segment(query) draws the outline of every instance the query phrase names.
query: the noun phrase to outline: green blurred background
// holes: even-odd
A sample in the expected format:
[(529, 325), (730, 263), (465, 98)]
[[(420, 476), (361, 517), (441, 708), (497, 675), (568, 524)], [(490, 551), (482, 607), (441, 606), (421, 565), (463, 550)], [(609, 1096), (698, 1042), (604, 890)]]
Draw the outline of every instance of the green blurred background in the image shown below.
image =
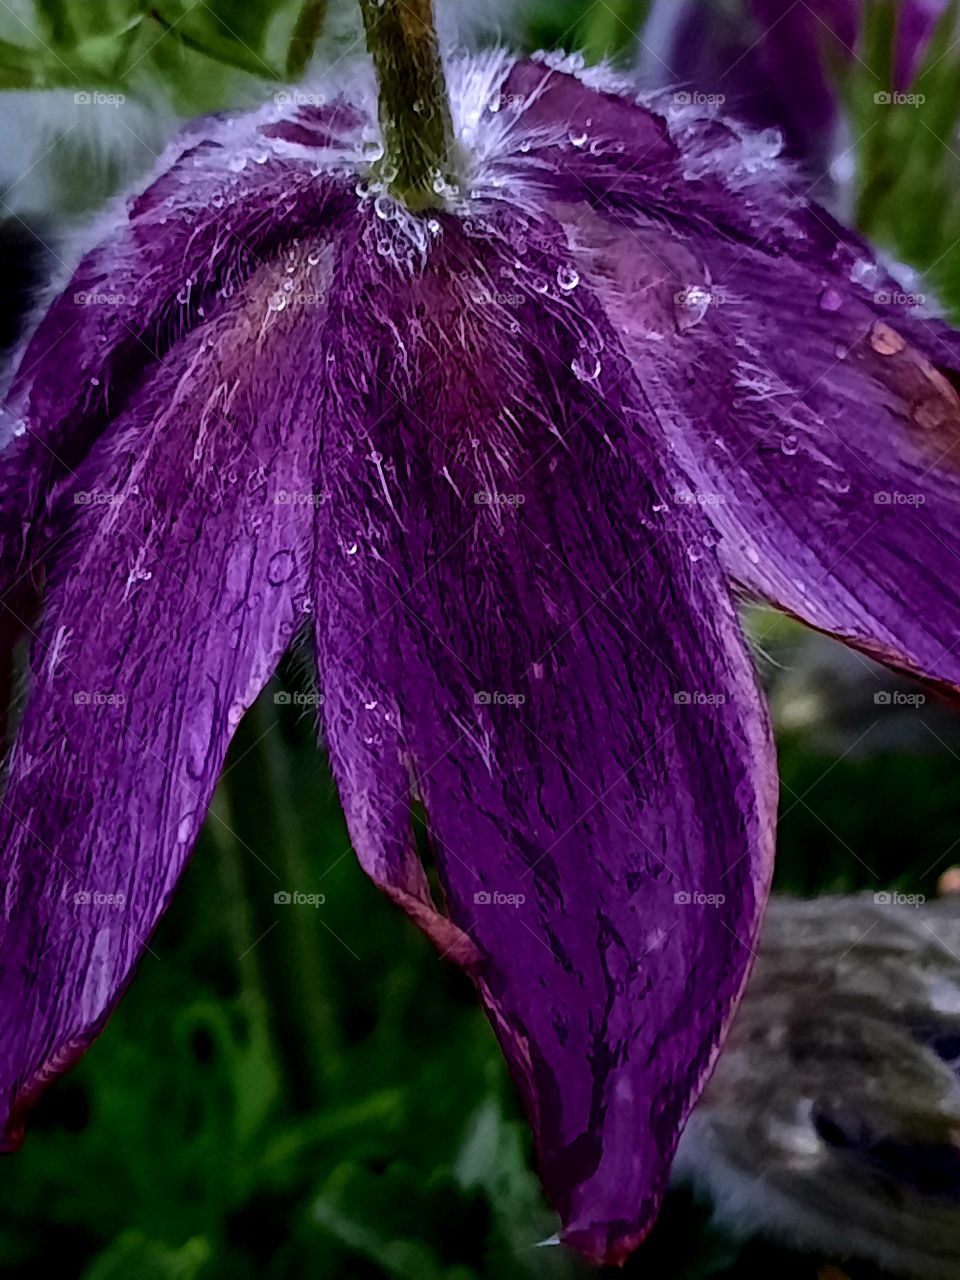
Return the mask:
[[(366, 880), (352, 855), (332, 783), (317, 746), (308, 686), (291, 660), (241, 728), (196, 856), (119, 1012), (84, 1061), (35, 1108), (23, 1152), (0, 1162), (0, 1275), (25, 1278), (45, 1271), (86, 1280), (380, 1280), (503, 1280), (585, 1274), (562, 1249), (535, 1247), (556, 1229), (532, 1171), (530, 1140), (496, 1045), (468, 984)], [(0, 89), (0, 117), (5, 127), (4, 236), (57, 245), (66, 227), (85, 223), (113, 189), (151, 164), (173, 117), (261, 100), (275, 90), (264, 81), (297, 78), (314, 56), (330, 61), (350, 48), (350, 6), (295, 0), (101, 0), (12, 0), (0, 6)], [(931, 895), (941, 874), (960, 858), (960, 724), (948, 707), (883, 697), (910, 686), (769, 612), (754, 611), (748, 623), (777, 719), (783, 783), (778, 885), (803, 894), (894, 886)], [(855, 62), (841, 77), (853, 162), (840, 200), (891, 255), (921, 271), (922, 288), (960, 306), (960, 146), (956, 142), (960, 56), (944, 27), (931, 53), (923, 106), (866, 115), (875, 73)], [(737, 1246), (710, 1230), (708, 1209), (676, 1191), (651, 1239), (625, 1268), (626, 1277), (814, 1277), (830, 1258), (797, 1256), (762, 1241)], [(521, 45), (579, 47), (629, 64), (639, 56), (650, 6), (638, 0), (540, 0), (503, 19)], [(100, 137), (72, 124), (72, 94), (94, 88), (128, 97), (116, 126)], [(881, 65), (888, 15), (874, 3), (867, 36)], [(277, 902), (275, 894), (293, 890), (325, 898), (317, 907)]]

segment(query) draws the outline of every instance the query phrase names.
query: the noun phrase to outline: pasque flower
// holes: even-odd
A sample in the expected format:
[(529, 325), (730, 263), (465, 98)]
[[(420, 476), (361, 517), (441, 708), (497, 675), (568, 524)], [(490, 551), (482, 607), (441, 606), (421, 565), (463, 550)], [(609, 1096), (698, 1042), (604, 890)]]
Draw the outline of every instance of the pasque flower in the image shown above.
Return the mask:
[(960, 906), (954, 896), (928, 904), (916, 895), (892, 892), (848, 897), (824, 897), (808, 902), (774, 897), (766, 914), (757, 963), (716, 1069), (693, 1114), (680, 1143), (673, 1174), (709, 1194), (726, 1229), (741, 1237), (763, 1232), (839, 1262), (849, 1256), (867, 1259), (884, 1268), (883, 1274), (953, 1280), (960, 1237), (960, 1145)]
[[(296, 92), (252, 115), (200, 121), (179, 139), (143, 191), (122, 206), (39, 324), (7, 399), (11, 439), (0, 456), (3, 601), (31, 632), (30, 679), (2, 796), (1, 1072), (7, 1146), (18, 1144), (27, 1105), (91, 1043), (126, 985), (193, 847), (233, 731), (293, 641), (313, 637), (326, 744), (358, 857), (368, 873), (474, 981), (531, 1118), (543, 1181), (570, 1243), (595, 1260), (621, 1260), (652, 1225), (682, 1124), (712, 1066), (747, 973), (771, 874), (777, 776), (769, 727), (733, 602), (738, 591), (765, 598), (872, 654), (949, 686), (960, 683), (960, 599), (952, 566), (958, 494), (958, 337), (901, 300), (864, 245), (799, 195), (768, 139), (690, 110), (666, 115), (580, 73), (576, 61), (517, 61), (499, 52), (449, 62), (449, 111), (425, 5), (364, 4), (378, 79), (353, 68), (323, 102)], [(423, 814), (441, 886), (432, 890), (412, 837), (411, 811)], [(43, 592), (38, 617), (25, 612), (26, 586)]]

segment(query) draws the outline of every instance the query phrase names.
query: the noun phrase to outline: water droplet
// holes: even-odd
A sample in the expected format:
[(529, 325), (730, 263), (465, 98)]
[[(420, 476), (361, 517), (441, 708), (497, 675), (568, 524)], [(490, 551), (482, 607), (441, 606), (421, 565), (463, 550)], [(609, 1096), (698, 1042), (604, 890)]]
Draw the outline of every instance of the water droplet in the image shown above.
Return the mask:
[(232, 728), (237, 728), (245, 713), (245, 707), (240, 701), (232, 703), (228, 710), (227, 717), (228, 725)]
[(372, 710), (376, 709), (378, 705), (378, 701), (375, 699), (369, 701), (365, 701), (363, 705), (366, 710)]
[(691, 546), (687, 548), (687, 554), (690, 561), (695, 563), (700, 561), (703, 557), (704, 553), (700, 548)]
[(296, 564), (294, 555), (288, 550), (283, 550), (274, 554), (270, 559), (267, 566), (267, 579), (273, 585), (279, 585), (289, 580), (293, 574)]
[(287, 304), (287, 299), (282, 292), (277, 292), (270, 296), (268, 304), (269, 310), (277, 312), (283, 311)]
[(322, 251), (319, 249), (313, 249), (308, 255), (307, 260), (310, 266), (315, 266), (320, 263), (322, 256)]
[(582, 148), (587, 141), (588, 136), (586, 132), (578, 133), (571, 131), (569, 135), (569, 140), (572, 145), (577, 148)]
[(344, 548), (346, 555), (351, 556), (357, 554), (358, 550), (358, 543), (355, 542)]
[(712, 296), (708, 288), (697, 285), (682, 290), (675, 295), (675, 312), (678, 328), (683, 331), (693, 328), (701, 322), (708, 311), (712, 301)]
[(601, 360), (591, 352), (585, 352), (573, 359), (571, 366), (573, 372), (580, 381), (589, 382), (597, 379), (601, 370)]
[(749, 544), (745, 549), (745, 554), (747, 559), (751, 564), (756, 565), (760, 563), (760, 556), (755, 546)]
[(849, 478), (845, 476), (828, 475), (819, 478), (818, 482), (820, 486), (829, 492), (841, 495), (849, 493), (851, 486)]
[(799, 449), (799, 440), (796, 435), (787, 433), (781, 437), (780, 446), (781, 450), (785, 455), (790, 456), (796, 455)]
[(374, 202), (374, 209), (377, 216), (384, 221), (392, 221), (396, 216), (396, 205), (392, 198), (382, 195), (378, 195)]
[(571, 292), (578, 286), (580, 278), (578, 273), (574, 268), (567, 266), (560, 266), (557, 271), (557, 282), (560, 288), (565, 292)]
[(843, 299), (841, 294), (835, 289), (831, 287), (825, 287), (821, 293), (819, 299), (819, 306), (821, 310), (832, 313), (840, 310), (843, 304)]
[(194, 831), (194, 813), (190, 813), (183, 817), (180, 821), (177, 828), (177, 839), (180, 844), (187, 844), (192, 838)]
[(896, 331), (884, 322), (875, 322), (871, 330), (870, 342), (873, 349), (879, 354), (886, 356), (896, 355), (906, 347), (906, 340)]
[(436, 219), (429, 219), (427, 223), (427, 229), (431, 235), (439, 235), (442, 229), (440, 222)]

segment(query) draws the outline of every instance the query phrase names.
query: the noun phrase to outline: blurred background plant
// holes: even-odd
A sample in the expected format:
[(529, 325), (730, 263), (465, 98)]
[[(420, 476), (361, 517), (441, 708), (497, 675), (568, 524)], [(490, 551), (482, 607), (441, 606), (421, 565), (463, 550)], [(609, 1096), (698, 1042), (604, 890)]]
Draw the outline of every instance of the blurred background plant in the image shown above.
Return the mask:
[[(240, 729), (200, 848), (127, 998), (93, 1051), (36, 1108), (22, 1153), (0, 1163), (0, 1274), (23, 1278), (41, 1269), (86, 1280), (311, 1279), (479, 1280), (582, 1275), (562, 1249), (535, 1247), (554, 1230), (532, 1169), (529, 1137), (496, 1046), (467, 983), (367, 881), (352, 856), (333, 788), (314, 752), (314, 694), (293, 660)], [(315, 75), (350, 53), (358, 32), (349, 0), (9, 0), (0, 3), (0, 186), (4, 298), (0, 342), (8, 346), (37, 275), (58, 270), (70, 229), (85, 224), (113, 192), (150, 167), (180, 117), (260, 101), (304, 73)], [(778, 726), (783, 788), (777, 880), (780, 890), (806, 894), (892, 887), (932, 896), (940, 876), (960, 857), (960, 721), (936, 697), (768, 611), (753, 610), (749, 625)], [(826, 172), (810, 174), (894, 258), (914, 271), (909, 288), (960, 317), (960, 64), (956, 3), (947, 4), (908, 104), (878, 102), (891, 86), (892, 0), (867, 2), (857, 55), (827, 67), (842, 109)], [(695, 59), (674, 65), (679, 17), (692, 20), (693, 40), (719, 14), (747, 49), (756, 38), (748, 0), (654, 3), (634, 0), (542, 0), (478, 9), (466, 0), (444, 13), (448, 25), (507, 30), (521, 47), (583, 47), (588, 57), (643, 67), (648, 83), (689, 88)], [(738, 1246), (710, 1228), (708, 1210), (676, 1191), (651, 1239), (627, 1266), (626, 1276), (826, 1278), (831, 1250), (813, 1258), (758, 1241)], [(957, 549), (944, 547), (945, 571), (952, 569)]]

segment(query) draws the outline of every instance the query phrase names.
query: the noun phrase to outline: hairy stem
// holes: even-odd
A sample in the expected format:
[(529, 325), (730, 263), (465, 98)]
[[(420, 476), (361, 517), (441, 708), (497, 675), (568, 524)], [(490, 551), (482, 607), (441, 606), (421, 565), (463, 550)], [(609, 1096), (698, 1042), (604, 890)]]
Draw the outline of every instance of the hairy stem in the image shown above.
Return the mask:
[(360, 0), (368, 49), (373, 61), (379, 87), (379, 116), (386, 151), (381, 165), (391, 193), (413, 210), (441, 207), (443, 184), (458, 185), (456, 147), (445, 79), (434, 21), (432, 0)]

